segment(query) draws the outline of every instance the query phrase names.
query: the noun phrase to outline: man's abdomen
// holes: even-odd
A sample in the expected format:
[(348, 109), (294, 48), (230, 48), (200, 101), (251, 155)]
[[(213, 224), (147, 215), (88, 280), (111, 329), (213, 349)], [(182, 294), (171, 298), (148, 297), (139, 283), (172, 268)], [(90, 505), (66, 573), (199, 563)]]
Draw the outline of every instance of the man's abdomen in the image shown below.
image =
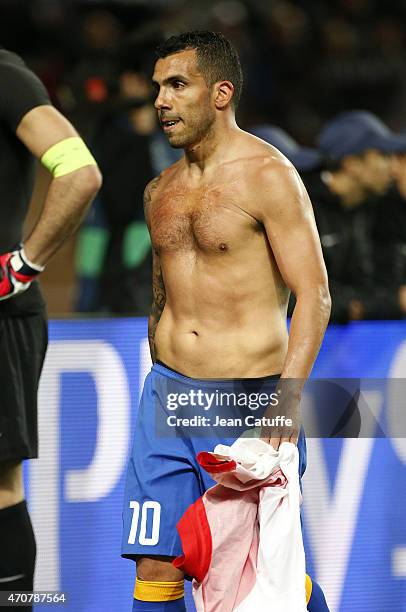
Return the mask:
[(243, 323), (235, 321), (232, 316), (227, 320), (213, 312), (212, 319), (190, 318), (175, 318), (166, 305), (155, 335), (156, 357), (169, 366), (190, 377), (212, 378), (255, 378), (280, 373), (286, 356), (288, 337), (285, 319), (279, 311), (272, 317), (268, 310), (266, 319), (262, 321), (260, 315), (251, 317)]

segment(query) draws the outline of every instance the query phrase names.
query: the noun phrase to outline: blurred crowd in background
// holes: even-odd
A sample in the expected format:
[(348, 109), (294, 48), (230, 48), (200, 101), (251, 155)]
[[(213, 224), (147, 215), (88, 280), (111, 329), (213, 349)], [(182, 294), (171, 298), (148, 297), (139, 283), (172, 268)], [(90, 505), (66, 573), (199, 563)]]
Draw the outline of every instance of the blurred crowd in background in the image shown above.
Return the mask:
[[(75, 247), (76, 285), (71, 309), (81, 312), (147, 315), (151, 301), (150, 271), (151, 247), (143, 218), (142, 193), (147, 182), (182, 154), (169, 147), (157, 124), (150, 81), (156, 45), (169, 36), (189, 29), (212, 29), (221, 31), (234, 43), (240, 54), (245, 81), (237, 118), (239, 125), (278, 147), (297, 167), (311, 196), (328, 271), (333, 301), (332, 321), (343, 323), (358, 319), (403, 318), (406, 312), (406, 138), (401, 135), (406, 129), (406, 0), (267, 0), (109, 0), (0, 0), (0, 45), (20, 53), (45, 84), (55, 105), (72, 120), (92, 149), (104, 174), (104, 184), (77, 238)], [(356, 108), (372, 113), (343, 114)], [(375, 114), (393, 131), (387, 133)], [(339, 147), (344, 139), (349, 146)]]

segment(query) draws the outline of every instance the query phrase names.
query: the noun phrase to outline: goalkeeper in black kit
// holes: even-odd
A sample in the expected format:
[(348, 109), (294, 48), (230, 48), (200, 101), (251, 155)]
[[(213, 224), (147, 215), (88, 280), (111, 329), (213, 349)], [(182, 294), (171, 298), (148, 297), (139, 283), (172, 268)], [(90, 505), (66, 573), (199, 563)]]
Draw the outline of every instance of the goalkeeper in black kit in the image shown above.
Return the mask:
[[(22, 473), (22, 460), (38, 457), (37, 427), (37, 389), (47, 345), (47, 327), (45, 305), (36, 279), (51, 257), (78, 226), (101, 184), (101, 177), (95, 161), (86, 146), (73, 127), (51, 104), (44, 86), (17, 55), (0, 47), (0, 353), (1, 357), (0, 378), (1, 399), (0, 410), (0, 591), (32, 591), (36, 550), (35, 539), (25, 500)], [(22, 234), (22, 227), (32, 193), (35, 174), (35, 157), (53, 174), (41, 214), (31, 234), (25, 240)]]

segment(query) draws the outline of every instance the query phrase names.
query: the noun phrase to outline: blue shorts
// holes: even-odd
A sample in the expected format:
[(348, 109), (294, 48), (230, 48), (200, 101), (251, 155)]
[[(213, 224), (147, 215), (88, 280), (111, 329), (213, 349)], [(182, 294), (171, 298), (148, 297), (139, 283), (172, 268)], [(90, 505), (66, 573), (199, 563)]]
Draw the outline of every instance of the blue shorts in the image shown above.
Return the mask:
[[(259, 409), (241, 405), (239, 398), (248, 397), (251, 404), (256, 405), (252, 399), (264, 392), (274, 391), (279, 378), (275, 376), (257, 379), (227, 380), (197, 380), (182, 375), (160, 364), (154, 364), (145, 381), (139, 409), (132, 451), (128, 466), (124, 498), (122, 556), (132, 558), (138, 555), (149, 555), (178, 556), (183, 553), (176, 526), (184, 512), (215, 483), (206, 471), (201, 469), (195, 456), (202, 451), (213, 451), (217, 444), (231, 445), (246, 427), (236, 428), (216, 425), (216, 416), (232, 418), (232, 422), (246, 414), (259, 416)], [(299, 435), (299, 475), (303, 475), (306, 465), (306, 446), (303, 431)], [(173, 424), (179, 417), (193, 419), (196, 425)], [(226, 405), (223, 411), (219, 408), (220, 396)]]

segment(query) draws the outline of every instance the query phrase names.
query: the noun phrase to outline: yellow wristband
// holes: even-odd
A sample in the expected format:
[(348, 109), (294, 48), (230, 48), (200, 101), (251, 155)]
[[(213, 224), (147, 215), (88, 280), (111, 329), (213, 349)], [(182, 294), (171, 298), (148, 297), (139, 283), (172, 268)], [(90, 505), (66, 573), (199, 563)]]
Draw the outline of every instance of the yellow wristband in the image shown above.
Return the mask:
[(57, 143), (48, 149), (41, 158), (41, 162), (50, 172), (54, 178), (58, 178), (88, 165), (97, 165), (95, 160), (83, 140), (78, 136), (65, 139)]

